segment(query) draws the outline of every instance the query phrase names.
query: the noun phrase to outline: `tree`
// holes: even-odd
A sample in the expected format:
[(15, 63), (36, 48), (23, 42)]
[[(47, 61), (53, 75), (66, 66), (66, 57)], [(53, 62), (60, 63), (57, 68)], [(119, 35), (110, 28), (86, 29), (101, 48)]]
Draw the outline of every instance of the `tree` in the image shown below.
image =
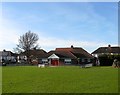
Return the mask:
[(30, 53), (29, 54), (30, 50), (34, 48), (34, 49), (38, 47), (37, 40), (38, 42), (39, 38), (37, 34), (33, 33), (30, 31), (27, 32), (21, 36), (20, 36), (19, 40), (19, 44), (18, 44), (16, 49), (19, 51), (25, 52), (24, 53), (27, 57), (29, 63)]

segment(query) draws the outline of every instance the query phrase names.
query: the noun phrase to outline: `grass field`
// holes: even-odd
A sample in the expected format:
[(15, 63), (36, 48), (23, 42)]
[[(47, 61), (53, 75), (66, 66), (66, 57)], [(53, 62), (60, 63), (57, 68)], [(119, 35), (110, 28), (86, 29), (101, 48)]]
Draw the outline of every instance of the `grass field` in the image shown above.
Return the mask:
[(2, 94), (2, 67), (0, 65), (0, 95)]
[(81, 68), (77, 66), (52, 67), (40, 68), (39, 68), (35, 66), (19, 66), (7, 67), (7, 66), (2, 68), (2, 75), (3, 73), (2, 82), (2, 93), (117, 93), (118, 91), (118, 69), (110, 67), (99, 67), (85, 68)]

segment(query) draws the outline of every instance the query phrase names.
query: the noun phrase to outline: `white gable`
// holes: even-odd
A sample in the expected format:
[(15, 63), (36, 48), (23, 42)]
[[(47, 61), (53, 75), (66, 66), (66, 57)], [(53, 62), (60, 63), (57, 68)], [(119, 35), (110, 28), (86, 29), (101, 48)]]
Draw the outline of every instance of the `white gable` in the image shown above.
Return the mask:
[(57, 55), (53, 54), (47, 58), (50, 59), (59, 59), (59, 57)]

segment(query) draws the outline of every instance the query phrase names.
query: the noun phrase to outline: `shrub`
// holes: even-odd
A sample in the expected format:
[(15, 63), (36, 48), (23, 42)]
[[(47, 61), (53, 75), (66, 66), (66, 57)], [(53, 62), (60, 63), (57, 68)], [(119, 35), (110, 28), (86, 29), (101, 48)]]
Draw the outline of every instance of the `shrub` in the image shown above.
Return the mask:
[(100, 62), (100, 66), (112, 66), (114, 59), (118, 59), (116, 60), (120, 61), (120, 55), (112, 55), (108, 54), (104, 54), (102, 55), (101, 55), (98, 57)]

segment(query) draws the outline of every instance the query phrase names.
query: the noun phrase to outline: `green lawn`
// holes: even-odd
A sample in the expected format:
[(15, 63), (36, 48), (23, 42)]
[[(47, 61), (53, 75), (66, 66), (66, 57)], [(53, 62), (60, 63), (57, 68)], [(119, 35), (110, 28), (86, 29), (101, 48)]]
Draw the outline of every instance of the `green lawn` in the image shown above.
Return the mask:
[(35, 66), (19, 66), (7, 67), (7, 66), (2, 68), (2, 75), (3, 73), (2, 80), (2, 93), (117, 93), (118, 91), (118, 69), (110, 67), (99, 67), (85, 68), (81, 68), (77, 66), (69, 66), (53, 67), (39, 68)]
[(2, 92), (2, 67), (0, 67), (0, 95)]

